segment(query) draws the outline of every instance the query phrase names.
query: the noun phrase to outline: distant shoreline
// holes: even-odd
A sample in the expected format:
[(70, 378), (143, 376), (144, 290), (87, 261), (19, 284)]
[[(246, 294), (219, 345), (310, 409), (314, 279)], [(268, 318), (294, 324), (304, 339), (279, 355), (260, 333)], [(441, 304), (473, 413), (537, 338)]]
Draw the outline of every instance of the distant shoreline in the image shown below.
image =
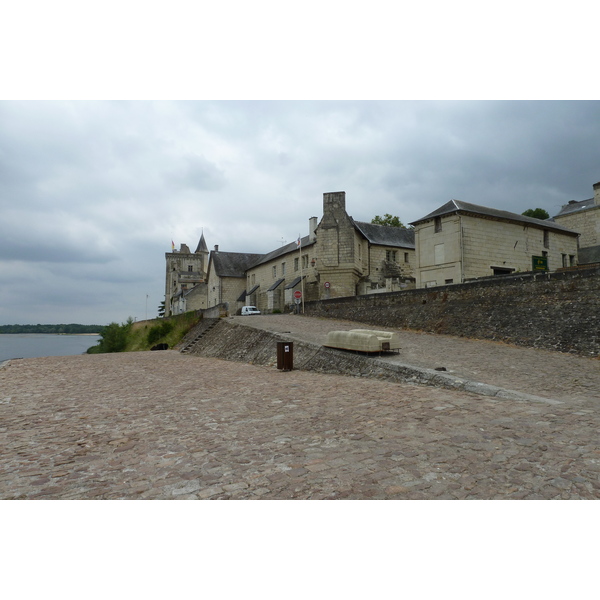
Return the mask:
[(4, 333), (0, 332), (0, 335), (52, 335), (75, 336), (98, 336), (102, 334), (98, 333), (58, 333), (36, 332), (10, 333)]

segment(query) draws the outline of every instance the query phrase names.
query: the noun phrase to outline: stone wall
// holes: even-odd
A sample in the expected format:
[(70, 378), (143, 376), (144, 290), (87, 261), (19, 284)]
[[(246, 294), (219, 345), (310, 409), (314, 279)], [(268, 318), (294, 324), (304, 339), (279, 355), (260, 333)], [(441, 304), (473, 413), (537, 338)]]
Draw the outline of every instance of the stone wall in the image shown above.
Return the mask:
[(561, 271), (552, 273), (526, 274), (481, 279), (468, 283), (374, 295), (331, 299), (306, 303), (304, 312), (309, 316), (317, 316), (357, 321), (384, 328), (402, 328), (481, 339), (496, 340), (529, 347), (536, 347), (591, 356), (600, 356), (600, 268)]
[(291, 335), (278, 334), (242, 325), (234, 324), (222, 319), (213, 324), (202, 322), (189, 333), (177, 349), (184, 347), (186, 341), (192, 340), (202, 334), (201, 339), (188, 350), (190, 354), (200, 356), (273, 367), (277, 366), (277, 343), (283, 341), (293, 343), (293, 369), (331, 374), (339, 374), (370, 378), (395, 382), (427, 385), (452, 389), (463, 389), (491, 395), (498, 394), (498, 388), (470, 382), (436, 371), (382, 361), (375, 357), (328, 348), (296, 339)]

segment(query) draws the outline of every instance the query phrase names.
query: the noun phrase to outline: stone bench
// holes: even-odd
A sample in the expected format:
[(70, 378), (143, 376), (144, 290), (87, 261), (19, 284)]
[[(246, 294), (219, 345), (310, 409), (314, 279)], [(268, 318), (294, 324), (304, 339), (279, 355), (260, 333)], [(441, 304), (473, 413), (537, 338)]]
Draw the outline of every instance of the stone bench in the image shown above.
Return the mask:
[(333, 331), (328, 333), (324, 346), (334, 348), (370, 353), (378, 353), (400, 349), (400, 341), (398, 335), (392, 332), (356, 329), (347, 331)]

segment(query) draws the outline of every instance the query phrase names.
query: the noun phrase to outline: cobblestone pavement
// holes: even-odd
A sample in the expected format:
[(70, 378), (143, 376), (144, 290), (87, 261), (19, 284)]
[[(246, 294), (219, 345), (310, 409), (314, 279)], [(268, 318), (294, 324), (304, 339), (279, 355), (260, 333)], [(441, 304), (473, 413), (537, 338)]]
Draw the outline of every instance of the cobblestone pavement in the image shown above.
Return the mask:
[(444, 389), (298, 371), (282, 372), (274, 368), (204, 358), (170, 351), (12, 360), (0, 369), (0, 499), (349, 499), (591, 499), (600, 498), (600, 458), (598, 402), (595, 398), (574, 397), (556, 404), (500, 399)]
[[(454, 336), (438, 335), (393, 328), (384, 328), (398, 333), (402, 344), (401, 353), (384, 356), (382, 360), (405, 363), (414, 366), (432, 369), (443, 367), (451, 374), (478, 382), (524, 393), (560, 400), (595, 399), (600, 403), (600, 359), (546, 350), (520, 347), (493, 341), (468, 339)], [(289, 332), (299, 339), (323, 345), (328, 331), (360, 328), (369, 329), (382, 329), (378, 327), (347, 321), (289, 315), (255, 315), (243, 317), (238, 316), (230, 318), (234, 322), (280, 333)]]

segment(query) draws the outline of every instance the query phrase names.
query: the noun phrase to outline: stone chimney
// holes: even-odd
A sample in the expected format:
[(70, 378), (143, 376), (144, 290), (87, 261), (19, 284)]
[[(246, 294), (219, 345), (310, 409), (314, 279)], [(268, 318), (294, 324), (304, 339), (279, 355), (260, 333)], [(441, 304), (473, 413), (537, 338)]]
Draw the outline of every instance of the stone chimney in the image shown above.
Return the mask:
[(594, 194), (594, 199), (595, 205), (599, 205), (600, 207), (600, 182), (593, 184)]
[(346, 216), (345, 207), (345, 191), (338, 192), (324, 193), (323, 196), (323, 217), (322, 226), (326, 228), (337, 227), (339, 220), (345, 216)]
[(310, 242), (314, 242), (316, 238), (316, 231), (318, 224), (318, 218), (316, 217), (313, 217), (309, 218), (309, 240)]
[(217, 253), (218, 253), (219, 249), (219, 247), (220, 246), (216, 245), (214, 247), (214, 252)]
[(324, 214), (326, 214), (330, 211), (337, 211), (341, 210), (345, 211), (345, 191), (339, 192), (323, 193), (323, 200)]

